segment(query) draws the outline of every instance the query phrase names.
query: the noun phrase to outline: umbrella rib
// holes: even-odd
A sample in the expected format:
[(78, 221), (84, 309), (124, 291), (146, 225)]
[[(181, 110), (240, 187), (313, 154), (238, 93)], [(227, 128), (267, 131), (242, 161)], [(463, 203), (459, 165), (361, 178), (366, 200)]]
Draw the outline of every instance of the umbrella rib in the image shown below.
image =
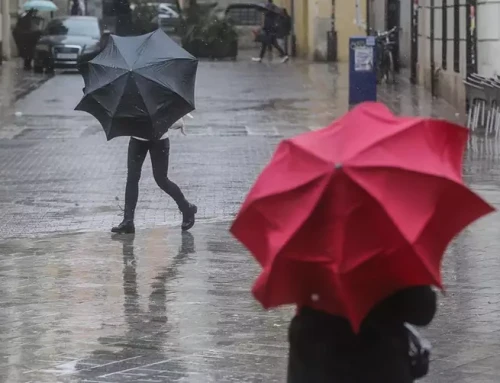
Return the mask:
[(141, 51), (143, 48), (145, 44), (147, 44), (152, 37), (156, 32), (157, 31), (153, 32), (141, 43), (137, 49), (137, 56), (131, 67), (133, 68), (140, 58), (141, 56)]
[[(175, 94), (191, 106), (194, 107), (192, 104), (181, 95), (179, 93), (172, 89), (172, 88), (169, 83), (168, 86), (168, 88), (171, 92)], [(135, 72), (133, 73), (140, 76), (143, 78), (148, 81), (154, 82), (152, 79), (138, 72), (133, 71)]]
[(104, 105), (90, 93), (89, 93), (84, 97), (88, 97), (92, 96), (92, 99), (99, 104), (102, 108), (108, 112), (109, 112), (109, 109)]
[(403, 129), (391, 135), (387, 135), (372, 143), (360, 150), (349, 158), (345, 159), (344, 162), (346, 162), (354, 156), (358, 156), (371, 149), (374, 147), (382, 144), (388, 140), (407, 132), (409, 130), (418, 126), (420, 122), (426, 122), (426, 124), (430, 122), (435, 122), (446, 123), (457, 128), (464, 129), (457, 125), (446, 121), (434, 119), (418, 118), (419, 119), (412, 120), (410, 124)]
[[(394, 227), (399, 228), (393, 218), (387, 211), (383, 206), (380, 200), (373, 195), (369, 190), (367, 190), (354, 178), (346, 172), (346, 173), (352, 181), (361, 188), (367, 193), (368, 193), (373, 200), (377, 202), (378, 205), (382, 207), (383, 210), (386, 215), (394, 225)], [(420, 261), (431, 277), (434, 279), (433, 274), (428, 264), (423, 261), (422, 257), (418, 257)], [(412, 246), (412, 241), (402, 232), (398, 229), (398, 231), (402, 236), (408, 246)], [(453, 180), (447, 178), (439, 177), (448, 181), (454, 183), (458, 186), (463, 188), (463, 185)], [(418, 234), (417, 239), (425, 229), (427, 225), (424, 225)], [(434, 178), (439, 178), (437, 176), (428, 174), (428, 176)], [(418, 173), (419, 172), (403, 169), (406, 171), (414, 173)]]
[[(115, 111), (111, 111), (99, 101), (94, 97), (92, 98), (95, 100), (100, 104), (103, 108), (109, 112), (111, 112), (110, 115), (110, 117), (116, 113), (116, 108), (115, 110)], [(117, 109), (124, 95), (124, 92), (123, 92), (120, 97), (120, 99), (116, 105), (117, 105), (116, 107)], [(125, 74), (121, 75), (117, 78), (105, 85), (108, 85), (117, 80), (127, 73), (123, 73)], [(100, 88), (88, 93), (88, 95), (92, 95), (94, 92), (103, 88)]]
[[(294, 144), (292, 140), (287, 139), (282, 141), (281, 146), (286, 144), (291, 146), (295, 149), (302, 151), (306, 155), (310, 156), (317, 160), (324, 161), (324, 159), (316, 155), (312, 152), (307, 151), (303, 149), (303, 148), (299, 146)], [(287, 193), (302, 187), (314, 181), (316, 181), (322, 177), (324, 177), (326, 172), (322, 172), (322, 173), (315, 176), (303, 183), (296, 185), (291, 188), (287, 188), (286, 190), (282, 190), (279, 194)], [(258, 198), (262, 199), (272, 196), (264, 194)], [(330, 170), (328, 168), (328, 173)]]
[[(149, 108), (147, 104), (146, 101), (144, 101), (144, 104), (151, 118), (158, 112), (156, 111), (155, 110), (152, 114)], [(135, 81), (137, 88), (137, 89), (143, 100), (146, 100), (140, 86)], [(138, 73), (134, 72), (134, 76), (135, 75)]]
[[(349, 173), (348, 171), (345, 171), (345, 173), (349, 178), (354, 183), (363, 190), (382, 208), (384, 212), (397, 229), (397, 227), (398, 227), (392, 216), (391, 216), (383, 206), (382, 202), (376, 197), (368, 190), (353, 177)], [(403, 233), (398, 229), (398, 230), (404, 239), (408, 244), (412, 244), (409, 238)], [(435, 176), (429, 175), (430, 177), (434, 177)], [(409, 171), (412, 172), (414, 171)], [(416, 173), (418, 172), (413, 172)]]
[[(290, 235), (288, 239), (279, 247), (278, 251), (276, 251), (275, 256), (278, 256), (281, 251), (285, 248), (295, 235), (304, 225), (309, 218), (310, 218), (312, 213), (311, 213), (304, 217), (304, 218), (297, 226)], [(321, 200), (327, 188), (329, 182), (325, 182), (325, 187), (322, 191), (317, 201)], [(318, 179), (322, 177), (317, 177)]]
[(296, 144), (293, 139), (287, 139), (283, 141), (286, 142), (293, 146), (295, 148), (303, 152), (312, 156), (321, 161), (325, 161), (326, 160), (322, 157), (316, 154), (314, 150), (307, 150), (303, 147), (299, 145)]
[(366, 164), (360, 165), (353, 165), (347, 164), (344, 168), (353, 169), (365, 169), (369, 170), (386, 169), (393, 169), (425, 176), (438, 178), (448, 180), (457, 184), (462, 185), (457, 180), (449, 177), (445, 174), (435, 172), (434, 174), (429, 172), (406, 168), (399, 165), (364, 165)]
[(105, 84), (100, 84), (99, 87), (88, 92), (88, 94), (90, 94), (102, 88), (111, 84), (115, 81), (119, 80), (120, 79), (124, 76), (128, 74), (128, 72), (124, 72), (117, 77), (111, 80), (104, 83)]
[(90, 61), (89, 63), (93, 65), (98, 65), (105, 68), (110, 69), (119, 69), (129, 72), (127, 71), (131, 71), (127, 68), (124, 68), (116, 66), (113, 66), (101, 63), (97, 61)]
[[(176, 57), (173, 57), (169, 58), (165, 58), (164, 61), (173, 61), (171, 60), (180, 61), (196, 61), (196, 60), (191, 58), (185, 57), (180, 58)], [(145, 68), (147, 68), (153, 66), (158, 65), (158, 62), (154, 62), (140, 67), (140, 69)]]

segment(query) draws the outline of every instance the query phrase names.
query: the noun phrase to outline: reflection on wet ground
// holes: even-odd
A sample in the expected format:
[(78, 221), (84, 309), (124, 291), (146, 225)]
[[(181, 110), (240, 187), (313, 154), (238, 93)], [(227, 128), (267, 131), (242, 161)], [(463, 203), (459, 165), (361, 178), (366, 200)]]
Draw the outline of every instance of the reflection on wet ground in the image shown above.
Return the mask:
[(80, 382), (88, 381), (111, 382), (172, 382), (176, 381), (207, 382), (282, 381), (285, 368), (285, 339), (287, 311), (262, 313), (248, 292), (257, 267), (229, 236), (225, 224), (208, 224), (199, 226), (192, 234), (163, 229), (141, 231), (134, 236), (111, 237), (104, 234), (84, 234), (62, 235), (35, 240), (15, 240), (1, 243), (0, 275), (2, 292), (0, 320), (1, 336), (4, 346), (0, 354), (0, 382)]

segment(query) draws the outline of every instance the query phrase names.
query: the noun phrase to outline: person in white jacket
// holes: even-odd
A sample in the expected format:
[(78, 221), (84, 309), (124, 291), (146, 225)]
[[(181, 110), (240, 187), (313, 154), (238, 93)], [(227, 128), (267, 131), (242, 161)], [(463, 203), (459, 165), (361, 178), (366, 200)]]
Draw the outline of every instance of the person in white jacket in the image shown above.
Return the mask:
[[(134, 215), (138, 199), (139, 189), (139, 183), (143, 164), (147, 154), (149, 152), (151, 158), (154, 178), (159, 187), (166, 193), (173, 198), (182, 214), (183, 218), (181, 227), (184, 232), (192, 228), (195, 222), (195, 215), (197, 211), (196, 205), (189, 203), (178, 186), (168, 178), (168, 168), (169, 160), (170, 142), (167, 131), (159, 140), (153, 140), (149, 141), (138, 137), (131, 137), (128, 150), (128, 171), (125, 195), (124, 218), (122, 222), (117, 226), (112, 228), (112, 232), (122, 234), (135, 232)], [(184, 120), (181, 118), (169, 128), (172, 129), (180, 129), (184, 135)]]

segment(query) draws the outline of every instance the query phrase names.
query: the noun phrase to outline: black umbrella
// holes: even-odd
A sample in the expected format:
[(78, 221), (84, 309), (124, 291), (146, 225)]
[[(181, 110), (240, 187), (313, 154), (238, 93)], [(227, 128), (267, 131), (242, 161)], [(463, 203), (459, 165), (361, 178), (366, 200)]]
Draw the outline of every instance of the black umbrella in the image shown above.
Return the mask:
[(269, 3), (265, 4), (257, 4), (258, 9), (262, 10), (264, 12), (270, 12), (280, 16), (284, 15), (283, 14), (283, 12), (281, 8), (272, 3)]
[(198, 61), (160, 30), (145, 35), (129, 37), (111, 36), (105, 48), (98, 56), (80, 66), (80, 71), (85, 81), (84, 96), (75, 109), (90, 113), (99, 120), (105, 131), (108, 140), (120, 136), (135, 136), (146, 139), (159, 139), (172, 124), (195, 108), (194, 91)]

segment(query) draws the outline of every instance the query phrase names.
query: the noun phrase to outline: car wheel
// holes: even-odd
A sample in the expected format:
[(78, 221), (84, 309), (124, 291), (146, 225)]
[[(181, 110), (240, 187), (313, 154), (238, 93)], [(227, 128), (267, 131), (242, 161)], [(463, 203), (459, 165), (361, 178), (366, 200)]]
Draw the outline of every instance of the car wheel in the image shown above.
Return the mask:
[(35, 65), (33, 69), (34, 71), (34, 73), (41, 74), (45, 71), (44, 70), (43, 66), (41, 66)]
[(55, 71), (54, 67), (50, 66), (47, 66), (46, 71), (47, 74), (54, 74), (55, 72)]

